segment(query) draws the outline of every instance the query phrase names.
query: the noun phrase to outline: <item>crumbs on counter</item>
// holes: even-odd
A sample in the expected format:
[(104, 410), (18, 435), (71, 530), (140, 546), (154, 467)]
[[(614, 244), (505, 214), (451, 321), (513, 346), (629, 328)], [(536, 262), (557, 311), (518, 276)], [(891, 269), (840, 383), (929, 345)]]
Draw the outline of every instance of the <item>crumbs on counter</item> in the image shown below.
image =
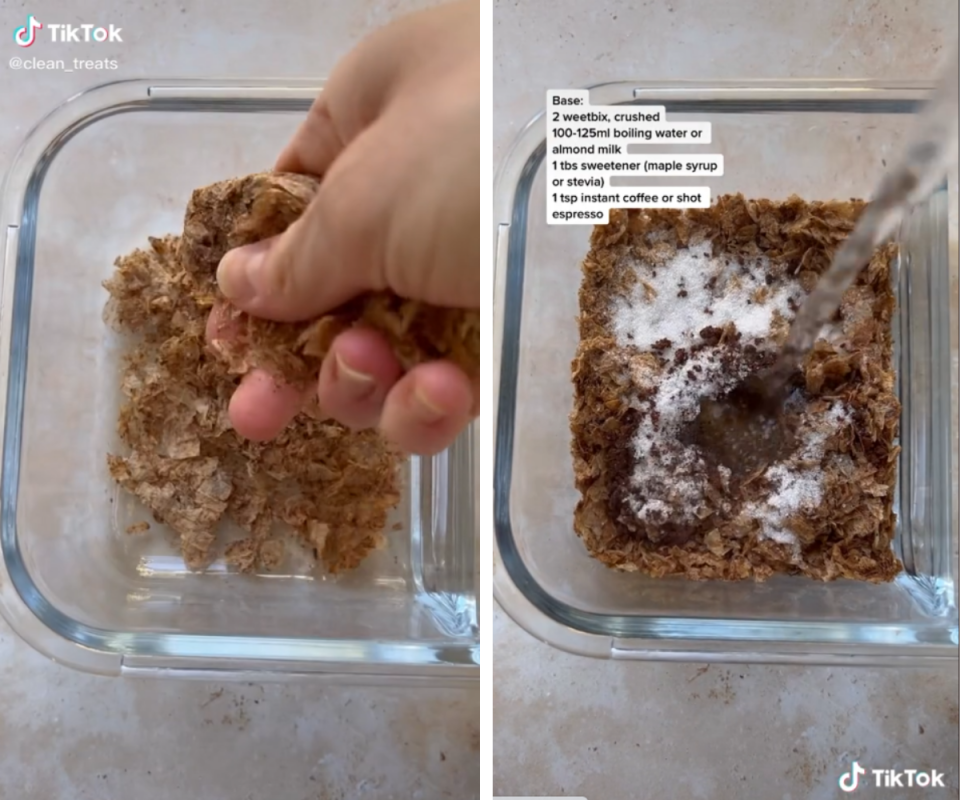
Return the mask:
[(125, 530), (126, 533), (132, 535), (137, 535), (145, 533), (150, 530), (150, 524), (145, 521), (141, 521), (128, 525)]

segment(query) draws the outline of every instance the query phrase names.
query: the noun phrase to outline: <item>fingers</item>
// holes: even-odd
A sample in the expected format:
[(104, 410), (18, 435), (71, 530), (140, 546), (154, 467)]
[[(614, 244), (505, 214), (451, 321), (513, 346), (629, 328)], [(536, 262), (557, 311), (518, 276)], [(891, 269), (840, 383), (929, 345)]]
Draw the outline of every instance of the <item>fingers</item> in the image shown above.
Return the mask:
[[(401, 370), (385, 341), (376, 332), (356, 330), (341, 336), (323, 365), (318, 390), (322, 410), (341, 423), (354, 429), (380, 428), (382, 434), (406, 452), (423, 455), (433, 455), (448, 447), (475, 416), (476, 394), (470, 381), (459, 368), (448, 362), (431, 362), (416, 367), (401, 377)], [(229, 404), (230, 421), (238, 434), (253, 441), (269, 441), (281, 433), (303, 406), (305, 397), (292, 387), (278, 383), (272, 376), (261, 370), (255, 370), (244, 377)]]
[[(243, 377), (231, 400), (228, 411), (232, 426), (240, 436), (255, 441), (265, 441), (275, 438), (292, 420), (302, 407), (306, 399), (303, 394), (290, 386), (283, 385), (264, 370), (255, 370)], [(215, 305), (208, 317), (206, 327), (206, 339), (212, 349), (217, 350), (234, 342), (242, 331), (240, 320), (232, 319), (223, 305)]]
[[(289, 143), (277, 159), (274, 169), (323, 176), (346, 145), (377, 119), (404, 83), (421, 80), (418, 72), (432, 69), (422, 55), (429, 52), (434, 58), (440, 57), (440, 50), (448, 54), (444, 65), (456, 66), (465, 51), (469, 52), (471, 32), (479, 31), (479, 3), (458, 2), (404, 16), (367, 37), (338, 62), (327, 83)], [(478, 17), (476, 24), (451, 25), (451, 20)]]
[(420, 365), (411, 370), (393, 386), (386, 399), (380, 421), (380, 427), (383, 434), (405, 451), (422, 455), (433, 455), (448, 447), (471, 421), (474, 399), (470, 381), (459, 368), (448, 362), (436, 361)]
[(383, 276), (384, 254), (389, 246), (385, 234), (392, 211), (397, 205), (406, 176), (390, 166), (397, 156), (391, 151), (392, 136), (381, 121), (359, 135), (336, 161), (306, 211), (283, 234), (226, 253), (219, 266), (216, 277), (222, 292), (234, 305), (255, 316), (286, 322), (314, 318), (363, 292), (385, 288)]
[(445, 307), (475, 307), (479, 293), (479, 181), (472, 144), (455, 154), (431, 154), (409, 150), (409, 141), (431, 135), (418, 129), (417, 118), (401, 109), (389, 113), (357, 137), (332, 166), (306, 212), (281, 235), (226, 253), (216, 274), (222, 293), (236, 306), (253, 315), (279, 321), (296, 321), (314, 318), (364, 292), (389, 288), (398, 295)]
[(391, 87), (398, 77), (399, 50), (396, 44), (383, 48), (369, 46), (385, 37), (382, 29), (350, 52), (339, 62), (326, 85), (312, 105), (307, 115), (277, 159), (275, 170), (323, 176), (346, 145), (379, 116)]
[(383, 435), (408, 452), (424, 455), (434, 454), (447, 447), (476, 414), (477, 389), (462, 371), (451, 363), (439, 361), (419, 365), (404, 375), (386, 339), (374, 330), (355, 329), (341, 334), (334, 343), (322, 367), (318, 388), (318, 399), (322, 410), (341, 423), (355, 429), (380, 428)]
[(388, 393), (402, 374), (401, 367), (385, 338), (376, 331), (359, 328), (347, 331), (337, 337), (322, 365), (318, 386), (318, 400), (322, 410), (343, 424), (356, 430), (376, 427), (379, 422), (382, 408)]
[(302, 407), (305, 398), (299, 391), (288, 385), (281, 384), (268, 373), (262, 370), (254, 370), (243, 377), (240, 384), (231, 399), (228, 410), (231, 423), (239, 435), (253, 441), (268, 441), (276, 437), (293, 419)]
[[(479, 294), (479, 103), (475, 89), (479, 72), (479, 2), (450, 3), (400, 20), (368, 38), (343, 59), (308, 115), (278, 159), (276, 169), (322, 176), (319, 191), (303, 216), (280, 236), (226, 254), (216, 277), (224, 295), (234, 306), (254, 316), (285, 322), (312, 319), (362, 293), (389, 288), (398, 295), (445, 307), (476, 307)], [(412, 452), (434, 452), (445, 447), (476, 412), (478, 392), (462, 372), (446, 363), (423, 364), (404, 376), (384, 340), (369, 331), (352, 331), (337, 340), (321, 371), (317, 394), (323, 410), (354, 428), (380, 425), (384, 433)], [(236, 431), (255, 440), (275, 436), (297, 411), (300, 398), (261, 371), (245, 377), (229, 409)], [(231, 339), (211, 321), (210, 339)]]
[(250, 314), (279, 321), (298, 321), (318, 316), (362, 292), (389, 288), (399, 295), (446, 307), (475, 307), (479, 292), (480, 104), (475, 89), (479, 76), (478, 40), (472, 18), (480, 13), (478, 2), (449, 4), (397, 22), (364, 42), (344, 60), (276, 165), (282, 169), (323, 175), (318, 192), (305, 213), (283, 235), (225, 254), (216, 275), (225, 297)]
[(282, 151), (275, 164), (275, 171), (322, 176), (330, 166), (349, 140), (344, 133), (350, 133), (349, 128), (344, 132), (338, 129), (330, 110), (330, 104), (337, 101), (332, 95), (334, 88), (326, 88), (315, 100), (305, 120), (300, 124), (291, 140)]
[[(479, 411), (479, 385), (451, 363), (440, 361), (419, 365), (405, 374), (385, 337), (372, 329), (354, 328), (338, 336), (322, 365), (317, 388), (319, 404), (324, 413), (355, 430), (379, 427), (384, 436), (407, 452), (424, 455), (432, 455), (446, 448)], [(255, 441), (269, 441), (279, 435), (301, 410), (307, 398), (301, 391), (280, 382), (266, 371), (257, 369), (243, 377), (230, 402), (229, 418), (239, 436)], [(235, 335), (235, 326), (216, 308), (207, 322), (207, 339), (214, 345)]]
[(219, 342), (226, 342), (236, 339), (242, 331), (240, 321), (232, 317), (227, 307), (222, 304), (215, 304), (207, 318), (205, 333), (206, 341), (214, 346)]

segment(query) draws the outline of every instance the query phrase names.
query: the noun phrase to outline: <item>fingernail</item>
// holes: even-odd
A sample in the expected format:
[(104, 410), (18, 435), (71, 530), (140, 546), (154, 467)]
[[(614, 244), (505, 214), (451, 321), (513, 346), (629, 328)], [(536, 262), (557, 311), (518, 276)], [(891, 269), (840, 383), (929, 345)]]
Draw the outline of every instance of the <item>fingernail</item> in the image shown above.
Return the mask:
[(336, 354), (336, 379), (354, 399), (359, 399), (371, 393), (375, 388), (375, 382), (374, 377), (350, 367), (339, 354)]
[(446, 412), (434, 404), (418, 386), (413, 393), (413, 413), (420, 422), (427, 424), (435, 423), (447, 416)]
[(221, 291), (228, 300), (238, 304), (244, 304), (249, 302), (255, 297), (255, 290), (250, 278), (251, 272), (258, 268), (263, 258), (263, 253), (256, 250), (249, 251), (246, 247), (227, 252), (221, 260), (217, 268), (216, 279)]

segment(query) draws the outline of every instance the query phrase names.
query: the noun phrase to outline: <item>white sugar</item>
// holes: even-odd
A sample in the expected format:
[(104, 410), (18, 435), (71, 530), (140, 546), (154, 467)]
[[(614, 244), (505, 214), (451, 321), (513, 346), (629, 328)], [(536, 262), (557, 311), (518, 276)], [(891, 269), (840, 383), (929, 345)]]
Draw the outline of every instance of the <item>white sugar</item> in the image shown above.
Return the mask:
[[(675, 256), (659, 266), (644, 265), (637, 270), (638, 281), (629, 298), (615, 300), (611, 309), (612, 326), (618, 345), (627, 352), (648, 353), (656, 344), (663, 358), (673, 362), (680, 347), (689, 351), (686, 362), (659, 371), (641, 357), (632, 366), (637, 385), (657, 389), (643, 413), (633, 443), (637, 463), (631, 481), (634, 492), (630, 504), (638, 519), (647, 522), (693, 520), (705, 502), (706, 471), (697, 448), (680, 446), (678, 436), (683, 427), (695, 418), (702, 398), (713, 398), (732, 388), (746, 376), (746, 365), (733, 369), (720, 363), (718, 347), (707, 347), (692, 353), (689, 348), (701, 341), (700, 331), (707, 327), (721, 328), (733, 322), (743, 341), (767, 350), (776, 311), (788, 321), (804, 292), (794, 281), (768, 286), (765, 280), (769, 265), (764, 257), (745, 264), (729, 257), (712, 257), (709, 242), (678, 250)], [(823, 449), (829, 433), (850, 420), (849, 411), (836, 403), (820, 420), (807, 420), (799, 450), (786, 462), (769, 467), (764, 475), (773, 490), (763, 503), (745, 505), (741, 514), (761, 522), (761, 535), (786, 544), (796, 544), (795, 536), (785, 527), (791, 516), (816, 507), (821, 501)], [(803, 405), (804, 399), (797, 394), (793, 401)]]
[[(689, 359), (683, 368), (656, 375), (657, 393), (652, 401), (656, 417), (647, 412), (640, 421), (633, 443), (637, 461), (632, 483), (646, 499), (633, 501), (633, 507), (639, 518), (646, 521), (656, 521), (654, 514), (662, 514), (661, 519), (693, 516), (702, 503), (705, 480), (702, 461), (697, 451), (691, 447), (684, 448), (678, 453), (665, 449), (666, 442), (675, 448), (677, 436), (682, 426), (696, 416), (700, 398), (724, 389), (718, 365), (710, 364), (708, 351), (701, 351)], [(696, 366), (702, 379), (694, 383), (687, 380), (688, 372)]]
[[(789, 314), (789, 300), (800, 296), (799, 288), (767, 287), (763, 276), (767, 274), (768, 261), (763, 257), (742, 265), (747, 267), (747, 274), (742, 274), (741, 264), (726, 257), (711, 257), (711, 246), (708, 242), (678, 250), (676, 256), (654, 269), (644, 269), (639, 275), (640, 279), (628, 299), (618, 299), (613, 306), (613, 330), (621, 346), (634, 345), (642, 349), (668, 338), (675, 347), (687, 346), (699, 339), (699, 331), (708, 326), (720, 327), (732, 321), (744, 337), (762, 337), (769, 334), (775, 310), (785, 316)], [(762, 302), (757, 300), (758, 292), (767, 295)]]
[[(701, 340), (700, 331), (707, 327), (721, 328), (732, 321), (744, 337), (759, 338), (769, 336), (775, 311), (788, 316), (791, 290), (781, 286), (774, 290), (763, 281), (769, 266), (765, 258), (743, 265), (727, 257), (713, 258), (709, 242), (678, 250), (675, 256), (655, 268), (649, 265), (638, 271), (638, 281), (629, 298), (615, 301), (612, 312), (613, 329), (619, 345), (629, 351), (632, 346), (643, 352), (666, 339), (671, 343), (660, 352), (671, 360), (680, 348), (687, 349)], [(747, 373), (730, 371), (719, 363), (716, 349), (708, 348), (689, 354), (686, 362), (672, 370), (649, 374), (638, 382), (657, 386), (651, 410), (641, 420), (633, 443), (637, 463), (632, 482), (637, 494), (630, 503), (640, 519), (650, 521), (665, 517), (692, 519), (703, 504), (706, 475), (700, 453), (693, 447), (684, 447), (673, 457), (664, 446), (666, 442), (675, 452), (680, 429), (697, 415), (701, 398), (712, 397), (733, 387)]]
[(654, 520), (656, 514), (664, 515), (664, 518), (672, 512), (671, 507), (661, 500), (652, 498), (636, 509), (637, 516), (642, 520), (647, 521)]
[(811, 470), (794, 471), (779, 463), (767, 469), (764, 476), (776, 489), (767, 502), (782, 518), (801, 509), (812, 507), (819, 503), (821, 498), (821, 488), (820, 475)]
[(827, 438), (837, 428), (850, 422), (851, 418), (850, 410), (840, 403), (834, 403), (818, 422), (819, 427), (810, 427), (801, 432), (803, 448), (785, 464), (774, 465), (768, 468), (763, 475), (775, 488), (763, 505), (749, 504), (743, 510), (744, 516), (753, 517), (761, 522), (763, 536), (785, 544), (794, 544), (797, 538), (785, 527), (789, 518), (799, 513), (811, 511), (821, 503), (823, 474), (821, 463)]

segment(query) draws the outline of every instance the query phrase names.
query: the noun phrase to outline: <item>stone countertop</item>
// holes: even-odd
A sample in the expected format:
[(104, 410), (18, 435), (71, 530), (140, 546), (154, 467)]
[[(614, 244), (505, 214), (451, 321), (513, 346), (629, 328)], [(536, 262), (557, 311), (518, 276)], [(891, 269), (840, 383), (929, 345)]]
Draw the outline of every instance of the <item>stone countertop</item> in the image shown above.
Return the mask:
[[(361, 689), (315, 685), (212, 685), (196, 682), (145, 681), (95, 677), (68, 670), (35, 653), (0, 622), (0, 797), (27, 800), (130, 798), (145, 800), (192, 797), (208, 800), (332, 800), (342, 798), (477, 798), (479, 776), (478, 691)], [(293, 1), (282, 4), (252, 1), (109, 2), (49, 0), (39, 4), (0, 0), (3, 61), (0, 68), (0, 172), (5, 170), (24, 135), (38, 119), (72, 94), (97, 83), (133, 77), (321, 77), (366, 32), (396, 15), (426, 3), (380, 0), (346, 3)], [(116, 70), (14, 72), (7, 59), (28, 54), (9, 41), (13, 29), (25, 23), (28, 12), (47, 22), (113, 24), (123, 28), (123, 43), (103, 47), (41, 42), (28, 53), (42, 58), (116, 59)]]
[[(934, 768), (946, 773), (949, 790), (859, 790), (855, 796), (958, 797), (958, 687), (957, 672), (609, 662), (571, 656), (532, 639), (498, 608), (494, 616), (494, 795), (584, 796), (592, 800), (618, 800), (632, 797), (719, 800), (824, 800), (842, 796), (836, 781), (858, 755), (873, 765)], [(546, 89), (574, 88), (617, 79), (664, 78), (700, 79), (821, 77), (930, 79), (939, 54), (957, 28), (957, 4), (951, 0), (907, 2), (813, 0), (804, 4), (755, 0), (727, 0), (710, 3), (680, 0), (593, 3), (496, 0), (494, 24), (494, 164), (499, 163), (520, 127), (542, 107)], [(957, 270), (954, 245), (952, 271), (954, 420), (957, 400)], [(956, 171), (951, 198), (951, 233), (957, 237)]]

